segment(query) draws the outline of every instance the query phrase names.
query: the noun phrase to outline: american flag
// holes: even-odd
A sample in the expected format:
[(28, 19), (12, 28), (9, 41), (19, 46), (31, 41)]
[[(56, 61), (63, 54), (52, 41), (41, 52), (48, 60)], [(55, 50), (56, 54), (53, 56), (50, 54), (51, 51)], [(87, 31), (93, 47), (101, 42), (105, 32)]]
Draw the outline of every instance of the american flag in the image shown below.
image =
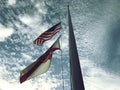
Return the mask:
[(49, 40), (58, 32), (59, 32), (62, 27), (61, 26), (61, 22), (59, 22), (59, 23), (55, 25), (46, 31), (41, 34), (38, 38), (34, 40), (34, 44), (38, 45), (42, 45), (45, 41)]

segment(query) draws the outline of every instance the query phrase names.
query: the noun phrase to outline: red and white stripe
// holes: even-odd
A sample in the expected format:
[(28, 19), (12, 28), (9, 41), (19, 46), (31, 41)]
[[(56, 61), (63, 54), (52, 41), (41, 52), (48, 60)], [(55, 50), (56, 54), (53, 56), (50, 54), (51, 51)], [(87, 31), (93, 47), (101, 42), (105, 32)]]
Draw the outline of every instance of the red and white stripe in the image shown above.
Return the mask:
[(43, 44), (44, 42), (51, 39), (56, 33), (60, 31), (61, 27), (61, 25), (58, 25), (54, 30), (49, 32), (47, 31), (46, 31), (40, 35), (37, 39), (34, 40), (34, 44), (39, 45)]

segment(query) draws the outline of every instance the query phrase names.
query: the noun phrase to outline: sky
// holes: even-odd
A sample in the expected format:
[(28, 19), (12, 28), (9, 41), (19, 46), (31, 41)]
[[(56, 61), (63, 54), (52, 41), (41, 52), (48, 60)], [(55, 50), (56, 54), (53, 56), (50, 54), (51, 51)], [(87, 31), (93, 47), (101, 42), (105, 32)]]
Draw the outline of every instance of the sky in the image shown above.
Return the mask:
[[(0, 3), (0, 44), (0, 90), (59, 90), (63, 90), (63, 80), (64, 82), (64, 86), (65, 90), (70, 90), (69, 56), (68, 53), (68, 30), (67, 9), (67, 5), (70, 5), (71, 16), (77, 45), (79, 56), (83, 77), (85, 88), (85, 90), (119, 90), (120, 86), (120, 69), (119, 71), (120, 63), (120, 24), (120, 10), (119, 12), (120, 5), (120, 0), (83, 0), (45, 0), (1, 0)], [(61, 42), (62, 54), (61, 58), (61, 52), (59, 51), (54, 52), (53, 59), (52, 57), (50, 69), (44, 74), (40, 75), (21, 84), (19, 81), (20, 71), (33, 62), (49, 48), (59, 35), (59, 33), (55, 35), (52, 39), (46, 42), (41, 46), (37, 46), (33, 44), (33, 40), (37, 37), (43, 32), (52, 26), (61, 21), (62, 27), (61, 34), (62, 32)], [(62, 81), (62, 71), (63, 73), (63, 79)], [(62, 64), (63, 66), (63, 72), (62, 69)]]

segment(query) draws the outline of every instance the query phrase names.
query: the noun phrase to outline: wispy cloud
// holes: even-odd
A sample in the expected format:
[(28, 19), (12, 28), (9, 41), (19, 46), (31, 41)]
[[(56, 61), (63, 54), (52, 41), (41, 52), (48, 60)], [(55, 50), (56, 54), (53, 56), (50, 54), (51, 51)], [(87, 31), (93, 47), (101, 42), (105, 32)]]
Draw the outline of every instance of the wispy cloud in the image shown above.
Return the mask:
[(16, 2), (16, 0), (8, 0), (8, 5), (14, 5)]
[(3, 68), (1, 66), (0, 69), (0, 73), (1, 71), (0, 77), (1, 75), (0, 82), (0, 90), (17, 90), (15, 89), (20, 90), (40, 90), (38, 89), (43, 90), (55, 90), (55, 88), (61, 84), (61, 81), (60, 80), (53, 77), (52, 79), (49, 75), (48, 73), (48, 75), (46, 74), (41, 75), (41, 78), (40, 76), (36, 78), (29, 80), (21, 84), (20, 84), (18, 79), (14, 78), (15, 79), (10, 79), (8, 76), (7, 81), (5, 78), (4, 80), (4, 75), (9, 73), (5, 72), (7, 73), (3, 72)]
[(85, 71), (84, 83), (85, 81), (85, 86), (86, 90), (119, 90), (120, 78), (117, 76), (110, 73), (106, 72), (101, 68), (95, 65), (92, 61), (88, 60), (81, 60), (83, 61), (82, 64), (83, 66), (84, 64), (83, 69), (85, 68), (84, 73)]
[(0, 24), (0, 41), (3, 41), (12, 34), (14, 30), (12, 29), (14, 28), (7, 28)]

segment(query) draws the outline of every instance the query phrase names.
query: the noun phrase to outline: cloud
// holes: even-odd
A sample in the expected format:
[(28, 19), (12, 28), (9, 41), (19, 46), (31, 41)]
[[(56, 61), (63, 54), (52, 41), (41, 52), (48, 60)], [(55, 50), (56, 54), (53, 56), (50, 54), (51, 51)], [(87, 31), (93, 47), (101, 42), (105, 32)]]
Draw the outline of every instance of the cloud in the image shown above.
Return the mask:
[(23, 15), (25, 16), (21, 16), (19, 17), (22, 22), (28, 25), (34, 22), (33, 19), (34, 18), (32, 18), (28, 15)]
[(32, 58), (31, 56), (26, 54), (27, 53), (22, 53), (23, 58), (29, 59), (33, 59)]
[[(85, 80), (86, 80), (85, 83), (86, 90), (119, 90), (119, 86), (120, 82), (119, 83), (120, 79), (120, 78), (116, 78), (110, 77), (108, 74), (107, 76), (93, 77), (86, 77)], [(116, 77), (115, 75), (114, 77)]]
[(0, 80), (0, 90), (17, 90), (15, 89), (20, 90), (40, 90), (38, 89), (43, 90), (54, 90), (59, 84), (60, 86), (60, 80), (53, 78), (52, 79), (48, 77), (47, 80), (43, 78), (43, 79), (37, 77), (37, 80), (32, 81), (32, 79), (23, 83), (23, 84), (18, 83), (16, 80), (17, 79), (11, 80), (7, 79), (9, 80), (1, 79)]
[(38, 3), (34, 6), (38, 9), (38, 12), (42, 14), (46, 14), (47, 13), (47, 9), (46, 9), (43, 7), (41, 6), (44, 6), (44, 3)]
[[(15, 89), (20, 90), (40, 90), (38, 89), (43, 90), (53, 90), (58, 87), (61, 83), (61, 80), (54, 78), (56, 77), (51, 77), (49, 73), (49, 72), (45, 74), (42, 74), (42, 75), (27, 81), (21, 84), (19, 82), (19, 74), (17, 78), (13, 77), (15, 78), (12, 78), (9, 73), (11, 72), (7, 70), (6, 71), (5, 66), (2, 67), (0, 67), (0, 90), (17, 90)], [(14, 76), (15, 75), (17, 74), (14, 72), (12, 73), (14, 74), (10, 74)], [(7, 76), (9, 77), (6, 77)]]
[(13, 32), (14, 31), (13, 28), (7, 28), (0, 24), (0, 41), (3, 41), (10, 36)]
[(16, 2), (16, 0), (8, 0), (8, 5), (14, 5)]
[(114, 75), (110, 73), (105, 72), (103, 69), (95, 65), (95, 63), (94, 63), (90, 60), (82, 60), (82, 65), (85, 65), (83, 67), (84, 73), (85, 71), (84, 80), (86, 90), (119, 90), (120, 78), (116, 75)]

